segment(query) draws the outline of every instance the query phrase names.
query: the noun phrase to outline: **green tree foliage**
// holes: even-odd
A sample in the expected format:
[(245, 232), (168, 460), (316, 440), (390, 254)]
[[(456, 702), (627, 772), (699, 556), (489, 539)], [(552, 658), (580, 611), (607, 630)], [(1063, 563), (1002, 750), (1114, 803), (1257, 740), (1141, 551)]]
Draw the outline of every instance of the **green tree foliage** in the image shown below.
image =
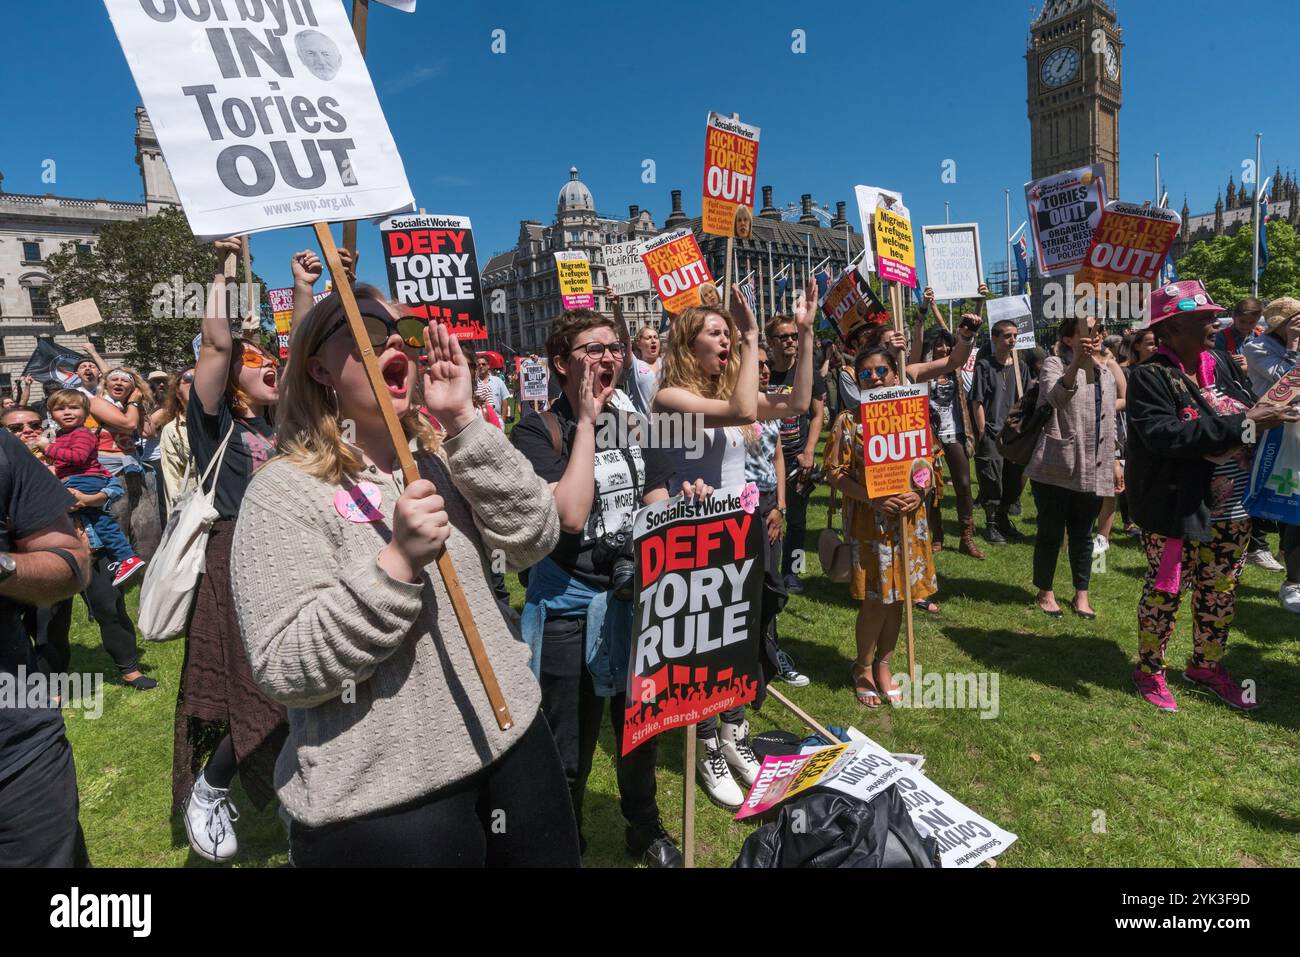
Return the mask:
[[(1253, 229), (1243, 226), (1235, 235), (1218, 237), (1197, 243), (1177, 264), (1179, 279), (1198, 279), (1203, 282), (1215, 302), (1229, 308), (1237, 301), (1250, 295), (1251, 281)], [(1271, 222), (1266, 225), (1269, 262), (1260, 279), (1259, 297), (1266, 302), (1282, 296), (1300, 296), (1300, 237), (1287, 222)]]
[[(108, 349), (125, 352), (127, 363), (141, 369), (175, 370), (193, 362), (192, 340), (199, 330), (208, 287), (217, 264), (212, 246), (196, 241), (181, 211), (169, 210), (137, 221), (108, 224), (100, 231), (93, 251), (79, 254), (70, 242), (45, 262), (51, 276), (50, 297), (53, 306), (93, 297), (105, 322), (91, 331), (104, 335)], [(266, 296), (261, 279), (254, 273), (261, 315)]]

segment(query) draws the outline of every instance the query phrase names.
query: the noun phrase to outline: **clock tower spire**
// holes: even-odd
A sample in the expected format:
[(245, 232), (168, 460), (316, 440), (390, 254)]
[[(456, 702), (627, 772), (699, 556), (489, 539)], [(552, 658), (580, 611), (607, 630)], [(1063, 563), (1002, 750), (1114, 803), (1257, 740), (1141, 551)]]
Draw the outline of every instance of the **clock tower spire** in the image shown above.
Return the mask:
[(1119, 111), (1122, 105), (1122, 32), (1111, 0), (1047, 0), (1031, 24), (1026, 55), (1028, 80), (1028, 116), (1031, 128), (1031, 170), (1035, 179), (1068, 169), (1094, 164), (1103, 165), (1109, 199), (1119, 197)]

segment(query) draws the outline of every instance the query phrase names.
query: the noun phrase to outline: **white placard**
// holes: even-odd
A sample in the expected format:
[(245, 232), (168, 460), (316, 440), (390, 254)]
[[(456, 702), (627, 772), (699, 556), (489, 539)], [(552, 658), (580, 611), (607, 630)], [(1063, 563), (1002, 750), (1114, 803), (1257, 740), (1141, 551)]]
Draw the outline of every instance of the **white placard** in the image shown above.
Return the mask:
[(647, 291), (651, 289), (650, 279), (640, 254), (642, 243), (637, 240), (603, 246), (603, 255), (608, 284), (619, 296)]
[(414, 13), (416, 9), (417, 0), (376, 0), (381, 3), (407, 13)]
[(522, 401), (544, 401), (548, 398), (549, 382), (549, 367), (546, 360), (536, 357), (530, 357), (519, 360), (519, 384)]
[(1031, 349), (1035, 347), (1034, 326), (1029, 294), (987, 300), (986, 304), (990, 329), (998, 322), (1008, 320), (1016, 323), (1017, 331), (1016, 349)]
[(415, 208), (406, 174), (342, 4), (334, 0), (297, 0), (293, 3), (179, 3), (172, 0), (105, 0), (109, 15), (156, 133), (194, 235), (207, 239), (325, 221), (378, 218)]
[(65, 331), (70, 332), (98, 324), (103, 321), (94, 299), (86, 299), (58, 307), (57, 312), (61, 323)]
[(983, 273), (978, 223), (922, 226), (927, 286), (932, 288), (937, 301), (974, 298), (978, 296)]
[[(856, 185), (854, 189), (858, 208), (861, 226), (868, 247), (872, 246), (874, 234), (874, 210), (882, 206), (910, 220), (911, 216), (904, 205), (901, 193), (872, 186)], [(867, 272), (875, 272), (874, 255), (867, 255), (865, 259)]]

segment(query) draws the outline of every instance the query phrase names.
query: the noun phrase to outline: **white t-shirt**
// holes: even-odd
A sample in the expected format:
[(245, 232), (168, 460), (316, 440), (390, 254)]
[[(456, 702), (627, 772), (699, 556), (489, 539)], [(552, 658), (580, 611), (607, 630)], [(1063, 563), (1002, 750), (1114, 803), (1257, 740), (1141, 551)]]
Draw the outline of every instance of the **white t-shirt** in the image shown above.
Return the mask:
[(476, 389), (485, 383), (490, 390), (489, 402), (500, 417), (504, 420), (504, 404), (510, 399), (510, 393), (506, 384), (498, 377), (490, 373), (486, 380), (478, 380), (475, 384)]
[(651, 413), (653, 401), (659, 387), (660, 370), (633, 355), (633, 366), (626, 376), (626, 388), (638, 412), (648, 417)]

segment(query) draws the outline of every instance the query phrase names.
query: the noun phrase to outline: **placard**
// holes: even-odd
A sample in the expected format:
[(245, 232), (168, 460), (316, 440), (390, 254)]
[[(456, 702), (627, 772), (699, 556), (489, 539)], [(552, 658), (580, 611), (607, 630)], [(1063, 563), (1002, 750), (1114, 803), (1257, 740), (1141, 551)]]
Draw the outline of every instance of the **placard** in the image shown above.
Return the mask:
[(1025, 294), (987, 300), (986, 305), (990, 331), (995, 323), (1005, 320), (1016, 322), (1017, 338), (1014, 349), (1033, 349), (1036, 343), (1030, 296)]
[(939, 301), (978, 298), (983, 272), (978, 223), (925, 226), (922, 227), (926, 275), (926, 285), (934, 291), (935, 299)]
[(275, 327), (279, 358), (282, 362), (288, 358), (289, 352), (289, 341), (293, 311), (293, 295), (294, 291), (292, 287), (267, 289), (267, 295)]
[(415, 206), (404, 168), (342, 3), (302, 0), (292, 3), (238, 3), (105, 0), (106, 7), (158, 139), (193, 233), (200, 241), (316, 222), (383, 217)]
[(515, 358), (517, 380), (519, 384), (521, 401), (547, 401), (549, 393), (549, 365), (546, 360), (536, 356)]
[(862, 390), (860, 394), (868, 494), (873, 498), (903, 494), (912, 490), (911, 470), (914, 460), (931, 455), (932, 442), (930, 433), (928, 387), (925, 383)]
[(1107, 204), (1087, 252), (1078, 280), (1096, 285), (1103, 283), (1119, 284), (1138, 280), (1148, 283), (1157, 283), (1165, 261), (1181, 227), (1181, 215), (1174, 210), (1115, 201)]
[(98, 324), (103, 321), (94, 299), (85, 299), (57, 307), (57, 314), (65, 331), (70, 332)]
[(682, 228), (645, 241), (641, 248), (641, 257), (653, 286), (666, 312), (675, 315), (704, 301), (709, 304), (717, 304), (721, 301), (695, 237), (689, 229)]
[(1026, 203), (1039, 274), (1045, 277), (1074, 273), (1082, 264), (1106, 204), (1106, 191), (1103, 166), (1093, 165), (1059, 173), (1025, 184)]
[(567, 250), (554, 252), (557, 268), (558, 285), (561, 293), (562, 306), (565, 310), (574, 309), (591, 309), (595, 304), (590, 266), (585, 253), (577, 250)]
[(883, 280), (894, 281), (908, 287), (916, 287), (914, 244), (910, 220), (903, 215), (882, 208), (875, 211), (875, 234), (878, 272)]
[(820, 304), (820, 308), (823, 318), (838, 329), (841, 339), (847, 341), (853, 330), (860, 324), (879, 325), (889, 321), (889, 314), (870, 286), (867, 276), (860, 271), (865, 258), (855, 267), (845, 270), (833, 285), (829, 286)]
[[(891, 209), (911, 219), (903, 203), (903, 198), (900, 192), (864, 185), (858, 185), (854, 187), (863, 237), (874, 237), (875, 211), (882, 207)], [(875, 272), (875, 259), (869, 252), (863, 258), (867, 272)]]
[(405, 215), (392, 217), (380, 224), (380, 236), (393, 299), (412, 315), (447, 325), (450, 332), (462, 340), (486, 340), (487, 331), (481, 295), (481, 284), (470, 218), (456, 215)]
[(608, 285), (621, 296), (651, 290), (651, 282), (644, 263), (641, 258), (641, 242), (634, 240), (622, 243), (603, 246), (603, 256)]
[(752, 482), (744, 486), (718, 490), (702, 501), (677, 497), (637, 510), (633, 525), (635, 564), (635, 603), (622, 746), (624, 755), (661, 732), (698, 723), (706, 718), (754, 700), (758, 689), (758, 648), (766, 527), (756, 510), (760, 492)]
[(711, 111), (707, 116), (702, 215), (702, 230), (707, 234), (746, 239), (752, 235), (752, 213), (760, 129)]

